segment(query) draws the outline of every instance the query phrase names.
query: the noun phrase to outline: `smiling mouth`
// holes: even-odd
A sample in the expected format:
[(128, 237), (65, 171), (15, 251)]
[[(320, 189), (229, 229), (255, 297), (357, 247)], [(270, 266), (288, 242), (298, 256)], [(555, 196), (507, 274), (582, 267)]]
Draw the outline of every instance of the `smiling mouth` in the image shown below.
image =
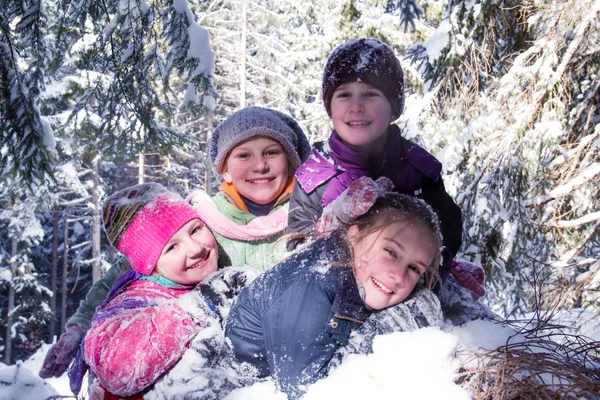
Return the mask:
[(372, 282), (379, 288), (384, 292), (391, 295), (391, 294), (395, 293), (393, 291), (389, 289), (381, 282), (373, 277), (371, 277)]
[(370, 124), (370, 122), (366, 121), (351, 121), (346, 123), (348, 124), (346, 125), (353, 126), (365, 126)]
[(259, 179), (247, 180), (248, 183), (255, 184), (263, 184), (272, 182), (275, 179), (273, 178), (266, 178), (264, 179)]
[(209, 251), (203, 259), (195, 264), (186, 269), (190, 270), (202, 268), (206, 265), (210, 257), (211, 251), (213, 250)]

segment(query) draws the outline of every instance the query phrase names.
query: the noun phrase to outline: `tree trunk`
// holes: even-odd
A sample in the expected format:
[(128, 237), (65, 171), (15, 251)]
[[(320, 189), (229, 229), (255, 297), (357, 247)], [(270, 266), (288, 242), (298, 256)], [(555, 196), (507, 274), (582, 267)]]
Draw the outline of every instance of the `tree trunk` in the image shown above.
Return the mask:
[(68, 287), (67, 288), (68, 266), (68, 225), (69, 210), (68, 206), (65, 209), (64, 235), (64, 239), (63, 246), (64, 244), (63, 257), (62, 286), (61, 309), (61, 332), (64, 332), (66, 321), (67, 295)]
[(240, 108), (244, 108), (246, 105), (245, 96), (246, 98), (246, 65), (247, 33), (247, 0), (242, 0), (241, 33), (242, 34), (240, 47), (241, 45), (240, 55), (241, 53), (240, 68)]
[(97, 156), (93, 162), (93, 186), (91, 191), (93, 204), (92, 215), (92, 279), (93, 283), (97, 282), (101, 277), (100, 264), (101, 227), (101, 209), (99, 189), (100, 184), (99, 179), (99, 170), (100, 156)]
[(53, 236), (52, 259), (51, 284), (52, 295), (50, 302), (51, 317), (49, 331), (49, 338), (48, 343), (52, 343), (56, 332), (56, 320), (57, 316), (56, 307), (57, 282), (58, 246), (59, 213), (58, 204), (55, 202), (53, 213)]
[[(5, 353), (4, 364), (11, 364), (12, 354), (12, 336), (11, 331), (14, 320), (12, 314), (14, 309), (15, 299), (15, 293), (12, 281), (14, 279), (16, 272), (18, 243), (16, 238), (13, 238), (11, 242), (11, 259), (10, 263), (11, 269), (11, 282), (9, 288), (7, 314), (7, 322), (6, 327), (7, 329), (5, 345)], [(18, 200), (14, 202), (16, 207)]]
[(205, 171), (205, 189), (207, 194), (212, 198), (212, 165), (210, 157), (210, 146), (212, 138), (213, 124), (213, 116), (211, 111), (207, 111), (207, 122), (206, 141), (205, 150), (206, 148)]

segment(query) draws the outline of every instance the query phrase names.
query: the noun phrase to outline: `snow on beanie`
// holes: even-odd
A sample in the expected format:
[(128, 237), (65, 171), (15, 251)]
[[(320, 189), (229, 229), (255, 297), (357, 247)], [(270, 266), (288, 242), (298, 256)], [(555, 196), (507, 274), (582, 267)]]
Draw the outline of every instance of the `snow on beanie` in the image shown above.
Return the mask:
[(256, 136), (264, 136), (275, 140), (281, 144), (289, 161), (293, 173), (310, 155), (311, 147), (303, 131), (293, 118), (276, 110), (262, 107), (247, 107), (233, 113), (215, 129), (212, 136), (210, 153), (213, 170), (219, 175), (223, 174), (224, 164), (227, 156), (232, 149), (241, 143)]
[(146, 183), (133, 186), (116, 192), (107, 199), (103, 208), (103, 221), (106, 234), (109, 241), (117, 250), (127, 257), (133, 269), (143, 275), (151, 275), (164, 247), (171, 238), (180, 228), (193, 219), (200, 219), (195, 209), (177, 194), (169, 191), (160, 184), (152, 183)]
[(350, 39), (335, 49), (329, 57), (323, 73), (322, 90), (323, 101), (328, 114), (331, 118), (331, 101), (334, 92), (340, 85), (352, 82), (362, 82), (367, 83), (382, 91), (391, 106), (392, 113), (397, 118), (403, 113), (405, 99), (403, 71), (399, 61), (389, 46), (375, 39), (370, 38)]

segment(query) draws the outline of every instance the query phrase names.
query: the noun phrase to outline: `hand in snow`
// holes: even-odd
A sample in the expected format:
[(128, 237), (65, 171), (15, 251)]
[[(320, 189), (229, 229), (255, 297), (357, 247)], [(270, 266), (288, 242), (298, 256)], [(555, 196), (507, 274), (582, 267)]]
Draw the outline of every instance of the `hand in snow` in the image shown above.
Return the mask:
[(257, 274), (255, 271), (242, 267), (227, 267), (209, 276), (198, 285), (197, 289), (201, 291), (205, 298), (209, 300), (212, 304), (218, 308), (222, 318), (227, 316), (232, 305), (239, 295), (242, 290), (251, 282), (256, 278)]
[(349, 186), (340, 196), (325, 208), (321, 217), (317, 223), (317, 230), (320, 232), (332, 231), (366, 213), (374, 204), (377, 198), (393, 190), (394, 186), (390, 179), (386, 177), (381, 177), (374, 181), (368, 177), (364, 176), (351, 183)]
[(70, 364), (75, 357), (86, 334), (87, 328), (79, 324), (72, 324), (67, 326), (65, 331), (60, 337), (57, 343), (52, 346), (48, 352), (39, 373), (40, 378), (59, 377), (64, 374)]
[(485, 294), (485, 290), (484, 286), (485, 282), (485, 272), (480, 266), (464, 261), (460, 261), (454, 260), (450, 273), (459, 284), (470, 292), (473, 300), (477, 300)]

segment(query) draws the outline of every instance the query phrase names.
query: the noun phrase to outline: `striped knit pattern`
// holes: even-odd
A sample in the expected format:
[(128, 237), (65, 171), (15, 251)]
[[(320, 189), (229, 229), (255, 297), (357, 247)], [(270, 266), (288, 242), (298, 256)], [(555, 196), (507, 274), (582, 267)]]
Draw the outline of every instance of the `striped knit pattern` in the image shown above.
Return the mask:
[(151, 183), (146, 183), (127, 188), (117, 192), (110, 196), (106, 201), (103, 210), (103, 221), (106, 234), (110, 243), (116, 248), (119, 242), (135, 217), (140, 210), (159, 194), (168, 192), (162, 185)]

